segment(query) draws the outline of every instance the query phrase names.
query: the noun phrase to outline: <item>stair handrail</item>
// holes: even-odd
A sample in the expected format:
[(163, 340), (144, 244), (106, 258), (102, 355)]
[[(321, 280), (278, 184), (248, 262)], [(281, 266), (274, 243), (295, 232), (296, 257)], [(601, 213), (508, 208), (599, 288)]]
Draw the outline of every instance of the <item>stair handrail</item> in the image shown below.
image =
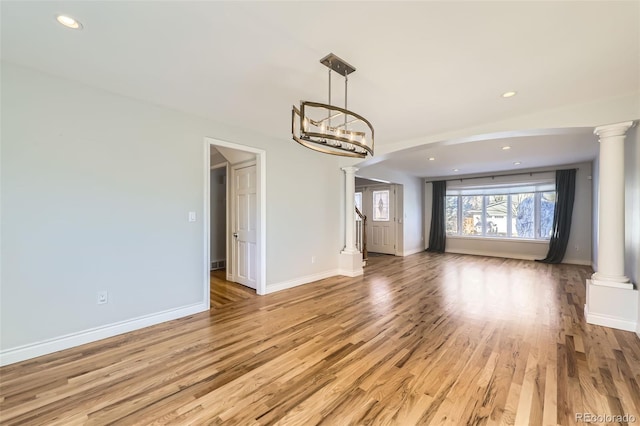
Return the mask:
[(358, 215), (362, 222), (362, 249), (363, 261), (367, 261), (368, 259), (367, 245), (366, 230), (366, 226), (367, 216), (363, 214), (362, 213), (358, 208), (356, 205), (355, 210), (357, 215)]

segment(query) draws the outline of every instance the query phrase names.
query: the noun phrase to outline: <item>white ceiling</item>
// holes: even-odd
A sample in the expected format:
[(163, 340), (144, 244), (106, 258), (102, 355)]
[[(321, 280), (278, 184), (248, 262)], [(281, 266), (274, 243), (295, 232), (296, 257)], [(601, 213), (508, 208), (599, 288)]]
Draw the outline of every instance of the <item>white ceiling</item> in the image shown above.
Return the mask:
[[(247, 127), (272, 138), (290, 140), (290, 106), (302, 100), (326, 101), (327, 72), (318, 60), (331, 51), (358, 68), (349, 78), (349, 108), (367, 117), (376, 128), (376, 147), (569, 105), (629, 95), (640, 92), (640, 2), (513, 1), (509, 2), (310, 2), (118, 1), (47, 2), (1, 1), (2, 59), (114, 92), (233, 125)], [(506, 141), (476, 141), (464, 145), (444, 143), (385, 156), (384, 164), (420, 176), (451, 176), (453, 167), (470, 172), (514, 168), (513, 161), (522, 161), (527, 167), (575, 162), (594, 158), (597, 145), (589, 130), (582, 129), (573, 133), (507, 142), (518, 149), (496, 152), (494, 148)], [(83, 31), (65, 30), (54, 19), (58, 13), (68, 14), (83, 22)], [(499, 95), (508, 90), (517, 90), (519, 95), (505, 100)], [(438, 157), (434, 164), (420, 165), (426, 155)], [(342, 103), (341, 87), (334, 92), (334, 102)]]
[[(568, 130), (552, 129), (542, 134), (513, 137), (491, 138), (480, 141), (475, 140), (460, 142), (448, 141), (420, 146), (415, 148), (396, 152), (388, 156), (384, 163), (388, 168), (400, 170), (417, 177), (441, 177), (513, 170), (524, 170), (557, 165), (575, 164), (593, 160), (597, 154), (598, 144), (592, 128), (576, 128)], [(507, 151), (502, 148), (510, 147)], [(431, 162), (428, 158), (435, 158)]]

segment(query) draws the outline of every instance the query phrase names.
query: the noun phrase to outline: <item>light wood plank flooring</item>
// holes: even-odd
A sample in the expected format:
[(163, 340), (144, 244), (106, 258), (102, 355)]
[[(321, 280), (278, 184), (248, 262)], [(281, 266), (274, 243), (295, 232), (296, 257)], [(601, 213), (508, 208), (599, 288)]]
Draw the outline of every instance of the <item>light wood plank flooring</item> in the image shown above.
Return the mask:
[(324, 425), (532, 424), (576, 425), (576, 413), (632, 415), (640, 425), (640, 341), (635, 334), (586, 324), (583, 315), (585, 279), (592, 271), (585, 267), (468, 256), (419, 253), (405, 258), (373, 256), (363, 278), (336, 277), (262, 297), (213, 275), (212, 311), (1, 368), (0, 421), (3, 425), (145, 424)]

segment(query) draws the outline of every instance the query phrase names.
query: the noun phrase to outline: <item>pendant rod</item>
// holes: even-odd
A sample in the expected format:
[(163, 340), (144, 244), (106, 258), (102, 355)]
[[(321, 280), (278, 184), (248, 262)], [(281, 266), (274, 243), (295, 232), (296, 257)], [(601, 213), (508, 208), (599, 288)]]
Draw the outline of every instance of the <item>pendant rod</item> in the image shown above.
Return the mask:
[[(348, 110), (347, 103), (347, 96), (348, 90), (347, 92), (348, 78), (348, 74), (345, 70), (345, 105), (344, 109), (347, 110)], [(347, 130), (347, 114), (345, 114), (344, 121), (345, 130)]]
[[(328, 93), (328, 104), (331, 105), (331, 74), (332, 70), (331, 65), (331, 61), (329, 62), (328, 77), (328, 83), (329, 81), (328, 88), (329, 92)], [(331, 116), (330, 111), (327, 112), (328, 116), (328, 128), (332, 127), (331, 126)]]
[(328, 104), (331, 105), (331, 68), (329, 68), (328, 73)]

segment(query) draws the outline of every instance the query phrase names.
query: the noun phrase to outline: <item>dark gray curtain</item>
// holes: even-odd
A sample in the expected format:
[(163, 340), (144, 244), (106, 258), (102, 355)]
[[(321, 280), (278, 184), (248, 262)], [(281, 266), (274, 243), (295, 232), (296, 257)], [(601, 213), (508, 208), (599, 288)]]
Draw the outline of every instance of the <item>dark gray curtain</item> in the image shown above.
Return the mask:
[(556, 170), (556, 205), (554, 213), (553, 228), (548, 251), (546, 258), (538, 261), (545, 263), (557, 264), (562, 262), (567, 247), (570, 234), (571, 223), (575, 194), (575, 185), (576, 169), (571, 169), (567, 170)]
[(432, 215), (430, 229), (429, 245), (426, 251), (431, 252), (444, 253), (445, 249), (446, 236), (445, 219), (445, 208), (446, 186), (446, 181), (437, 181), (432, 183), (433, 187), (432, 208)]

